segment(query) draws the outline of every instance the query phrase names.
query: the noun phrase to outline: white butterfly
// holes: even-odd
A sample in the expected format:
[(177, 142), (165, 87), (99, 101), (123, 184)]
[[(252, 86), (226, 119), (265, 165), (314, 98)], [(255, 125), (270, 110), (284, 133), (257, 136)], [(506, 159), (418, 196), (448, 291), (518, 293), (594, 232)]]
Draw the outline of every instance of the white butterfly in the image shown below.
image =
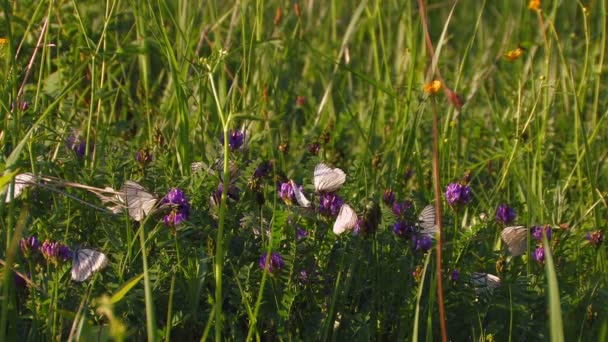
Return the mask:
[(136, 221), (141, 221), (146, 216), (152, 212), (158, 201), (156, 197), (139, 184), (133, 181), (127, 180), (123, 185), (121, 192), (124, 196), (128, 211), (129, 216)]
[(513, 226), (504, 228), (501, 234), (502, 239), (507, 246), (509, 251), (512, 256), (518, 256), (524, 254), (527, 250), (527, 244), (528, 228), (524, 226)]
[(314, 184), (316, 192), (331, 192), (335, 191), (340, 188), (346, 179), (346, 175), (341, 169), (337, 168), (333, 169), (326, 165), (321, 163), (315, 167), (314, 174)]
[(73, 280), (80, 282), (86, 280), (95, 272), (103, 268), (107, 265), (108, 261), (107, 257), (103, 253), (90, 249), (76, 249), (73, 253), (72, 268), (71, 272)]
[(333, 226), (333, 232), (337, 235), (339, 235), (346, 231), (354, 228), (358, 219), (357, 215), (353, 209), (347, 204), (343, 204)]
[(303, 207), (310, 207), (312, 203), (308, 200), (300, 189), (298, 185), (292, 180), (290, 180), (290, 183), (292, 187), (294, 194), (294, 196), (299, 205)]
[(418, 219), (418, 226), (420, 229), (422, 234), (433, 238), (437, 231), (436, 218), (435, 208), (434, 205), (428, 205), (420, 212)]
[(11, 201), (11, 197), (16, 198), (27, 188), (37, 182), (36, 178), (33, 174), (29, 173), (22, 173), (24, 174), (19, 174), (15, 176), (14, 185), (14, 195), (12, 195), (10, 184), (9, 184), (5, 199), (5, 203), (9, 203)]
[(470, 276), (470, 284), (475, 288), (478, 295), (485, 295), (483, 296), (491, 295), (495, 289), (501, 286), (501, 281), (499, 277), (491, 274), (479, 272), (473, 272)]

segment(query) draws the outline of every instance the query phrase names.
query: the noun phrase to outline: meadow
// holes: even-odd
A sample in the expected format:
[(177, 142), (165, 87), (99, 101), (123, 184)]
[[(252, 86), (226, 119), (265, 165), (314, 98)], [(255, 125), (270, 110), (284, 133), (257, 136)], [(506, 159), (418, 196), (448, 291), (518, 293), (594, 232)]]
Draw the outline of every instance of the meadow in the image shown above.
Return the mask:
[(3, 0), (0, 5), (0, 151), (1, 292), (0, 341), (128, 340), (385, 341), (538, 341), (608, 341), (608, 267), (603, 239), (608, 211), (608, 122), (605, 55), (607, 36), (606, 2), (597, 0), (365, 1), (237, 1)]

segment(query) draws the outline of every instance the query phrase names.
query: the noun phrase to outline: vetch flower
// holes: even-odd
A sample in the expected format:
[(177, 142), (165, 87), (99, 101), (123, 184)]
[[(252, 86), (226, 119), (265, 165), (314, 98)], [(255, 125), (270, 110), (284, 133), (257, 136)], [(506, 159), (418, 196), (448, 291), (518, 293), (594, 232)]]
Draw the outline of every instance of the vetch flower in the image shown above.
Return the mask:
[[(230, 130), (228, 138), (228, 142), (230, 150), (234, 151), (234, 150), (238, 149), (243, 145), (244, 141), (244, 133), (238, 130)], [(223, 143), (223, 136), (222, 138), (222, 145)]]
[(393, 231), (396, 236), (407, 239), (411, 238), (412, 236), (415, 231), (415, 226), (412, 225), (404, 221), (397, 221), (393, 226)]
[(308, 150), (310, 154), (314, 155), (318, 155), (318, 154), (320, 150), (321, 146), (319, 142), (313, 142), (308, 146)]
[(455, 283), (456, 282), (458, 281), (459, 277), (459, 273), (457, 269), (454, 269), (451, 275), (451, 281)]
[(586, 239), (590, 242), (588, 243), (597, 249), (601, 246), (601, 245), (603, 241), (603, 234), (600, 230), (596, 230), (595, 232), (589, 233), (586, 234)]
[(321, 193), (320, 196), (319, 205), (318, 209), (320, 214), (327, 216), (337, 216), (344, 202), (341, 197), (333, 193)]
[(271, 273), (278, 271), (283, 268), (285, 264), (282, 258), (279, 253), (275, 252), (271, 252), (269, 256), (265, 252), (260, 258), (259, 263), (259, 267), (264, 270), (266, 270)]
[(49, 240), (45, 240), (40, 247), (40, 251), (43, 256), (47, 261), (56, 265), (62, 262), (68, 261), (71, 257), (71, 252), (70, 248), (58, 242), (53, 242)]
[(390, 206), (392, 206), (395, 200), (395, 194), (392, 189), (389, 188), (384, 191), (383, 199), (386, 204)]
[(29, 236), (31, 237), (21, 239), (20, 244), (21, 251), (25, 258), (27, 258), (34, 253), (38, 251), (39, 247), (39, 240), (34, 236)]
[(149, 148), (146, 148), (148, 147), (140, 149), (137, 153), (136, 158), (137, 163), (143, 167), (150, 163), (152, 160), (152, 155)]
[(497, 223), (506, 224), (510, 223), (515, 219), (516, 215), (514, 209), (510, 207), (506, 204), (500, 204), (496, 210), (495, 219)]
[[(80, 158), (85, 157), (86, 147), (87, 143), (85, 139), (73, 132), (66, 140), (66, 147), (71, 150)], [(94, 149), (94, 144), (91, 140), (89, 143), (89, 152), (92, 152)]]
[(296, 241), (298, 241), (298, 242), (303, 239), (307, 237), (308, 235), (307, 231), (303, 229), (298, 226), (296, 226)]
[(429, 251), (432, 246), (432, 239), (425, 235), (423, 235), (419, 237), (415, 236), (413, 238), (413, 243), (415, 251), (419, 251), (421, 250), (424, 252)]
[(255, 170), (253, 176), (253, 178), (257, 179), (264, 178), (269, 175), (272, 171), (273, 170), (273, 166), (271, 162), (267, 161), (262, 161)]
[(545, 256), (544, 247), (540, 246), (541, 247), (537, 247), (533, 254), (533, 257), (535, 261), (541, 264), (544, 264), (544, 260)]
[(412, 202), (410, 201), (404, 201), (402, 202), (395, 202), (392, 207), (392, 211), (395, 216), (401, 217), (405, 215), (409, 210), (412, 206)]
[(447, 186), (445, 194), (446, 200), (450, 206), (464, 205), (468, 203), (471, 199), (470, 186), (459, 183), (451, 183)]
[(547, 240), (551, 240), (551, 227), (550, 225), (546, 225), (544, 226), (534, 226), (532, 229), (531, 234), (537, 241), (538, 242), (542, 242), (542, 233), (544, 228), (547, 238)]
[(184, 193), (181, 189), (177, 188), (171, 188), (162, 201), (162, 205), (168, 205), (172, 206), (172, 210), (169, 214), (165, 216), (163, 220), (166, 226), (173, 228), (188, 219), (190, 207), (189, 202)]
[(291, 182), (285, 182), (280, 184), (279, 185), (278, 194), (281, 199), (287, 204), (290, 205), (293, 201), (295, 199), (294, 190), (292, 186)]

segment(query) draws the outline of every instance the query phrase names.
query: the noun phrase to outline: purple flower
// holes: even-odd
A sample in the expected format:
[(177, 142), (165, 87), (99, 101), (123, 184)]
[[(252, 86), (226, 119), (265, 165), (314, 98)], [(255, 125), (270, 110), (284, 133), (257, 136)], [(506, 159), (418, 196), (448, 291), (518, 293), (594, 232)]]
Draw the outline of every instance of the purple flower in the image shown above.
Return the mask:
[(273, 166), (271, 162), (265, 161), (261, 162), (255, 170), (253, 176), (253, 178), (257, 179), (266, 177), (267, 176), (272, 172), (273, 168)]
[(415, 251), (419, 251), (421, 250), (424, 252), (428, 251), (432, 246), (432, 239), (425, 235), (423, 235), (420, 237), (413, 236), (413, 243)]
[(534, 260), (543, 265), (545, 256), (544, 247), (540, 246), (541, 247), (537, 247), (533, 255)]
[[(240, 191), (236, 186), (231, 184), (228, 190), (227, 194), (229, 198), (235, 200), (233, 201), (238, 201), (240, 196), (239, 191)], [(218, 203), (221, 199), (222, 194), (223, 190), (223, 183), (219, 183), (218, 188), (218, 189), (215, 194), (215, 197)]]
[(413, 170), (411, 168), (407, 168), (405, 172), (404, 178), (404, 182), (405, 180), (406, 182), (411, 178), (413, 174)]
[(21, 239), (20, 243), (20, 247), (23, 255), (27, 258), (28, 257), (33, 253), (37, 252), (39, 248), (39, 240), (34, 236), (29, 236), (31, 237)]
[[(238, 130), (230, 130), (228, 138), (228, 142), (230, 150), (234, 151), (234, 150), (238, 149), (243, 145), (244, 141), (244, 133)], [(221, 139), (222, 145), (224, 144), (223, 137)]]
[(177, 188), (172, 188), (163, 199), (162, 202), (163, 205), (169, 205), (173, 207), (170, 213), (164, 217), (164, 221), (165, 225), (173, 228), (189, 218), (189, 211), (190, 207), (189, 202), (184, 193), (181, 189)]
[(284, 182), (279, 185), (278, 194), (281, 199), (287, 204), (291, 204), (294, 199), (295, 199), (294, 190), (290, 182)]
[(392, 206), (395, 200), (395, 195), (393, 191), (389, 188), (384, 191), (383, 199), (386, 204), (390, 206)]
[(40, 247), (40, 251), (43, 256), (47, 261), (52, 263), (56, 265), (62, 262), (68, 261), (71, 257), (71, 250), (66, 246), (58, 242), (54, 242), (47, 240), (45, 240)]
[(393, 231), (396, 236), (407, 239), (411, 238), (415, 230), (414, 226), (404, 221), (398, 221), (394, 224), (393, 229)]
[(603, 234), (600, 230), (596, 230), (595, 232), (589, 233), (586, 234), (586, 238), (592, 246), (596, 248), (596, 249), (600, 247), (603, 241)]
[(337, 216), (344, 202), (343, 202), (342, 198), (337, 195), (333, 193), (324, 193), (320, 194), (320, 198), (319, 211), (322, 215), (329, 216)]
[(151, 162), (152, 160), (152, 155), (149, 148), (142, 148), (144, 149), (140, 149), (137, 153), (136, 158), (137, 163), (141, 165), (141, 166), (145, 166)]
[(471, 199), (470, 186), (459, 183), (451, 183), (447, 186), (445, 194), (446, 199), (449, 205), (453, 207), (459, 205), (464, 205), (468, 203)]
[(306, 270), (304, 269), (303, 269), (299, 271), (298, 276), (299, 281), (303, 284), (307, 283), (308, 281), (308, 274)]
[(353, 229), (353, 235), (359, 235), (360, 233), (365, 231), (365, 226), (366, 224), (364, 220), (360, 218), (358, 218)]
[(412, 206), (412, 202), (410, 201), (405, 201), (403, 202), (395, 202), (392, 207), (392, 211), (394, 215), (400, 217), (404, 216), (407, 212)]
[(497, 223), (506, 224), (510, 223), (511, 222), (515, 219), (516, 215), (514, 209), (510, 207), (506, 204), (500, 204), (496, 210), (495, 219)]
[(534, 226), (532, 229), (531, 234), (537, 241), (538, 242), (542, 242), (542, 232), (544, 228), (547, 238), (547, 240), (551, 240), (551, 228), (548, 224), (544, 226)]
[(308, 235), (307, 231), (303, 229), (298, 226), (296, 226), (296, 241), (299, 241), (307, 237)]
[[(66, 140), (66, 147), (74, 152), (77, 156), (81, 158), (85, 156), (86, 148), (86, 140), (80, 136), (73, 132)], [(89, 152), (92, 152), (94, 148), (94, 143), (91, 141), (89, 144)]]
[(272, 252), (269, 257), (265, 252), (260, 258), (259, 263), (259, 267), (264, 270), (264, 269), (272, 273), (279, 270), (285, 266), (285, 264), (280, 254), (276, 252)]
[(459, 273), (457, 269), (454, 269), (451, 275), (451, 278), (452, 282), (457, 282), (459, 278)]

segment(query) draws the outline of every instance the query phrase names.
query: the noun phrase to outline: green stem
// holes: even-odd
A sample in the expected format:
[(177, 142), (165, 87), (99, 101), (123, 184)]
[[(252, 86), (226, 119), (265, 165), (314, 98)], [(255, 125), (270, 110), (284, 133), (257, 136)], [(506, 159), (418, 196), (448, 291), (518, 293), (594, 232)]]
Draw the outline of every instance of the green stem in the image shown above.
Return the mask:
[(140, 224), (142, 225), (139, 231), (139, 235), (142, 254), (142, 257), (144, 276), (145, 304), (146, 308), (146, 317), (147, 327), (148, 341), (153, 342), (156, 340), (155, 337), (156, 328), (155, 323), (155, 317), (149, 276), (148, 272), (147, 257), (145, 244), (144, 225), (145, 221)]

